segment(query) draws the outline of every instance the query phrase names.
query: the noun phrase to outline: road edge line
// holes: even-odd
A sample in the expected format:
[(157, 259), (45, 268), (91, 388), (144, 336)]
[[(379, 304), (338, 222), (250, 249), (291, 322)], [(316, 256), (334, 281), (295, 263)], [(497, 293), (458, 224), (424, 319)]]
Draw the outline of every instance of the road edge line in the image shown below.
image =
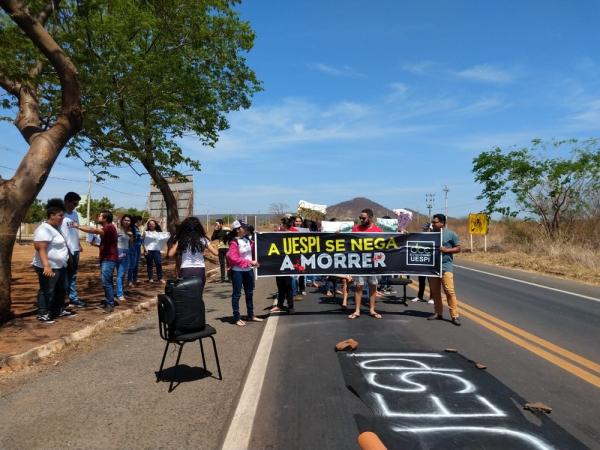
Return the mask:
[(221, 450), (239, 450), (249, 448), (249, 445), (256, 413), (262, 390), (278, 322), (278, 315), (270, 315), (268, 319), (257, 348), (245, 381), (244, 386), (221, 446)]
[(593, 301), (600, 302), (600, 298), (597, 298), (580, 294), (573, 292), (551, 287), (540, 284), (518, 279), (503, 275), (495, 274), (493, 273), (456, 264), (453, 266), (463, 269), (472, 271), (513, 281), (533, 286), (558, 292), (565, 294), (582, 298)]

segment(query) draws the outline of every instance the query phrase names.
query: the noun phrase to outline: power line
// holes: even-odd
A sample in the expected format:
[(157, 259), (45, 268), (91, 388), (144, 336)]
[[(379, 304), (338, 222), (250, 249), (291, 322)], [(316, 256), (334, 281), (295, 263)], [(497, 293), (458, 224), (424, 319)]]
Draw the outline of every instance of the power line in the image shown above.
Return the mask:
[[(129, 193), (105, 186), (99, 183), (93, 182), (92, 184), (104, 189), (125, 195), (135, 197), (146, 196), (146, 194), (133, 193)], [(47, 179), (52, 179), (71, 182), (82, 183), (88, 183), (88, 180), (83, 180), (71, 179), (60, 177), (48, 176)], [(0, 165), (1, 168), (4, 168), (9, 170), (16, 171), (16, 169), (4, 165)]]

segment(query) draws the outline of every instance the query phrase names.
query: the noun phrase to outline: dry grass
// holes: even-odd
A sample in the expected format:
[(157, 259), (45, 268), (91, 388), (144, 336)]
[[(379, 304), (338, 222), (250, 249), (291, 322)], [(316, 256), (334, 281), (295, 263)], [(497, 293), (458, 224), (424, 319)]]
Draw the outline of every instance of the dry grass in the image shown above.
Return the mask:
[(600, 286), (600, 228), (593, 220), (571, 224), (560, 239), (549, 239), (537, 223), (513, 220), (492, 223), (488, 237), (488, 253), (483, 253), (483, 236), (474, 236), (474, 253), (469, 252), (469, 238), (466, 220), (451, 222), (450, 227), (459, 233), (463, 242), (461, 258), (559, 276)]

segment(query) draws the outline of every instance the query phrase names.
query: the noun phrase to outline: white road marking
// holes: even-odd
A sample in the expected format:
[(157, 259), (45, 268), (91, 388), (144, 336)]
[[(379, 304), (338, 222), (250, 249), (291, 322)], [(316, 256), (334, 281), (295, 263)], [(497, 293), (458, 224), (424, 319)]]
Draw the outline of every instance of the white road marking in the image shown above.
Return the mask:
[(455, 267), (489, 275), (529, 285), (546, 289), (558, 292), (569, 295), (575, 296), (586, 299), (594, 301), (600, 302), (600, 298), (597, 298), (580, 294), (543, 285), (514, 278), (493, 273), (471, 268), (455, 264)]
[(259, 402), (274, 338), (279, 316), (271, 314), (267, 322), (253, 360), (242, 392), (222, 446), (222, 450), (240, 450), (249, 448), (250, 440), (254, 421)]
[(535, 436), (524, 432), (515, 431), (501, 427), (458, 426), (447, 426), (445, 427), (426, 427), (414, 428), (392, 427), (393, 431), (400, 433), (406, 433), (406, 432), (418, 434), (427, 433), (431, 433), (435, 434), (453, 432), (460, 434), (467, 432), (497, 434), (503, 436), (514, 437), (526, 442), (539, 450), (549, 450), (554, 448)]

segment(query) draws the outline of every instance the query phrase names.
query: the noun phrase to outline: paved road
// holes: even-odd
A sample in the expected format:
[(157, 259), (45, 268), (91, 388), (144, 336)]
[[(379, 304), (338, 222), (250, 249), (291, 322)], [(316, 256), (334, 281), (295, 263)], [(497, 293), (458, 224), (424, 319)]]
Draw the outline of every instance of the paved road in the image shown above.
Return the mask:
[[(229, 286), (210, 284), (206, 291), (209, 323), (215, 324), (225, 380), (219, 381), (197, 369), (200, 358), (195, 346), (185, 347), (183, 361), (187, 380), (168, 395), (166, 383), (155, 383), (154, 374), (164, 347), (157, 334), (154, 312), (119, 334), (101, 338), (94, 350), (71, 357), (52, 369), (25, 377), (0, 394), (0, 448), (217, 448), (235, 408), (240, 390), (257, 392), (262, 384), (252, 429), (228, 429), (235, 435), (249, 431), (249, 448), (289, 449), (312, 448), (356, 448), (357, 431), (370, 427), (384, 432), (390, 423), (377, 419), (365, 393), (364, 373), (332, 351), (334, 343), (352, 336), (360, 342), (360, 352), (409, 352), (416, 361), (435, 354), (448, 365), (441, 369), (451, 381), (452, 374), (460, 374), (506, 416), (497, 422), (504, 427), (514, 427), (537, 435), (561, 448), (600, 448), (600, 430), (597, 424), (600, 396), (594, 381), (600, 376), (598, 347), (600, 302), (459, 268), (456, 282), (460, 300), (465, 304), (463, 326), (458, 328), (446, 322), (424, 320), (431, 305), (410, 303), (407, 307), (388, 300), (379, 304), (385, 319), (378, 321), (365, 315), (354, 321), (347, 320), (338, 305), (314, 292), (297, 304), (298, 315), (285, 315), (241, 329), (226, 322), (229, 315)], [(469, 265), (478, 269), (592, 297), (600, 297), (598, 289), (513, 271)], [(265, 375), (257, 382), (243, 384), (256, 347), (268, 329), (275, 333)], [(439, 382), (429, 386), (451, 413), (483, 408), (481, 399), (468, 406), (443, 395), (456, 389), (456, 384)], [(555, 408), (549, 417), (537, 417), (519, 407), (527, 401), (540, 401)], [(256, 304), (266, 308), (275, 283), (271, 278), (259, 281)], [(486, 371), (478, 371), (466, 359), (443, 353), (445, 348), (455, 348), (465, 357), (488, 365)], [(477, 448), (499, 448), (489, 444), (479, 434), (471, 444)], [(379, 372), (376, 380), (391, 383), (397, 375)], [(467, 413), (461, 423), (462, 431), (480, 429), (467, 426), (473, 414)], [(427, 404), (428, 411), (441, 411), (437, 404)], [(395, 412), (403, 404), (388, 403)], [(362, 400), (345, 386), (350, 383)], [(208, 363), (211, 370), (213, 361), (209, 351)], [(444, 448), (452, 448), (451, 442), (444, 442)]]
[[(528, 429), (556, 448), (600, 448), (600, 429), (597, 416), (600, 406), (600, 374), (598, 340), (600, 336), (600, 302), (458, 267), (456, 285), (460, 300), (465, 304), (462, 327), (458, 328), (447, 322), (423, 320), (431, 310), (431, 305), (409, 302), (409, 306), (383, 302), (379, 305), (385, 319), (378, 321), (364, 315), (353, 321), (347, 320), (339, 307), (320, 294), (313, 293), (297, 306), (297, 315), (279, 317), (272, 350), (250, 440), (250, 448), (263, 449), (322, 448), (356, 448), (356, 435), (365, 427), (359, 420), (376, 417), (368, 407), (369, 395), (363, 397), (364, 402), (346, 388), (349, 375), (333, 352), (333, 344), (350, 337), (359, 341), (363, 352), (440, 352), (443, 358), (445, 348), (454, 348), (469, 359), (483, 363), (487, 366), (487, 379), (472, 375), (480, 391), (495, 405), (503, 404), (509, 421), (515, 429)], [(600, 298), (600, 288), (468, 263), (468, 267), (551, 287), (590, 297)], [(521, 404), (540, 401), (554, 409), (550, 416), (539, 417), (521, 410)], [(474, 448), (507, 448), (507, 442), (484, 442), (480, 436), (469, 444)], [(436, 443), (448, 448), (469, 448), (465, 442), (448, 439)], [(510, 444), (510, 448), (551, 448), (518, 441)], [(410, 448), (428, 448), (436, 442), (409, 441)], [(413, 418), (388, 420), (407, 428)], [(476, 430), (464, 419), (462, 432)], [(475, 425), (492, 426), (495, 422), (487, 422), (478, 418)], [(452, 386), (437, 386), (439, 396)], [(420, 406), (430, 412), (438, 408), (429, 404)], [(358, 382), (352, 387), (359, 390), (365, 386)], [(468, 370), (459, 364), (455, 369)], [(533, 333), (542, 340), (523, 332)], [(443, 424), (453, 424), (453, 418)], [(501, 325), (494, 317), (504, 320)], [(457, 408), (458, 403), (447, 403)]]
[[(215, 449), (230, 412), (265, 323), (253, 323), (243, 328), (230, 324), (230, 285), (210, 285), (206, 287), (207, 321), (217, 329), (216, 336), (224, 380), (220, 381), (206, 374), (200, 367), (201, 361), (198, 344), (186, 344), (182, 358), (182, 383), (171, 393), (167, 392), (167, 383), (156, 383), (154, 372), (158, 369), (164, 346), (158, 335), (156, 312), (147, 313), (137, 324), (109, 337), (100, 337), (97, 347), (88, 352), (71, 357), (46, 371), (25, 377), (0, 394), (0, 449), (56, 449), (71, 448), (119, 449), (171, 448), (184, 449)], [(266, 284), (258, 287), (255, 305), (259, 311), (271, 303)], [(216, 374), (211, 346), (206, 344), (208, 369)], [(168, 357), (167, 369), (173, 364), (175, 356), (172, 352)]]

